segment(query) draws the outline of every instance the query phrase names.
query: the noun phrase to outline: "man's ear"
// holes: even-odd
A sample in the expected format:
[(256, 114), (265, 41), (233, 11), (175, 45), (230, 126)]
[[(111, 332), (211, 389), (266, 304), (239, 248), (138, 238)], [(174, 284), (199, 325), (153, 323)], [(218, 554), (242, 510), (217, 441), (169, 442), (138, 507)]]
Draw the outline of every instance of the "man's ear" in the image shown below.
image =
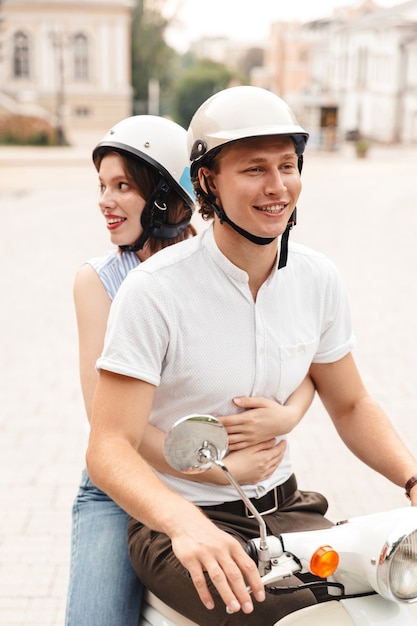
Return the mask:
[(212, 194), (217, 196), (215, 183), (214, 183), (212, 175), (209, 169), (204, 167), (201, 167), (198, 172), (199, 182), (200, 186), (206, 194)]

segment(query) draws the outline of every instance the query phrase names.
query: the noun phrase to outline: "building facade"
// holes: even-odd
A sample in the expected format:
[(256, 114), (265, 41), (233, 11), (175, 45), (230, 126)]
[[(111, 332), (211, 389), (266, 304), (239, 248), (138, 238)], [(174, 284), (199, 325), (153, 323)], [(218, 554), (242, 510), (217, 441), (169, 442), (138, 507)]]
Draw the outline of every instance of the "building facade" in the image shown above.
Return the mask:
[(348, 133), (357, 130), (359, 134), (384, 143), (417, 143), (417, 0), (412, 0), (395, 7), (374, 11), (363, 15), (334, 30), (329, 42), (329, 55), (332, 60), (331, 86), (340, 110), (341, 132)]
[(411, 0), (390, 8), (381, 8), (371, 0), (364, 0), (348, 8), (337, 10), (332, 17), (306, 23), (290, 24), (277, 23), (272, 25), (270, 38), (265, 54), (266, 64), (253, 76), (253, 82), (273, 91), (288, 101), (300, 120), (311, 131), (311, 142), (316, 148), (335, 149), (344, 139), (360, 136), (385, 144), (398, 143), (417, 144), (417, 0)]
[(43, 118), (69, 132), (85, 128), (107, 128), (116, 121), (131, 114), (132, 108), (131, 65), (131, 21), (135, 0), (3, 0), (0, 10), (2, 19), (1, 31), (0, 92), (0, 113), (28, 114)]

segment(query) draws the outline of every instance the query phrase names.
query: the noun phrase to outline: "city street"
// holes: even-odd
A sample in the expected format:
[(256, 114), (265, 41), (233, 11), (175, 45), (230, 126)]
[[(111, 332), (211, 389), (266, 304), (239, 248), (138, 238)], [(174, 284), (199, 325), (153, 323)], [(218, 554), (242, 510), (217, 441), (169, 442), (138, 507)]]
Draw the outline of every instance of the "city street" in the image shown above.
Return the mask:
[[(97, 207), (98, 184), (90, 153), (103, 133), (83, 138), (74, 148), (0, 148), (0, 247), (3, 269), (0, 282), (3, 304), (0, 309), (1, 336), (0, 447), (2, 510), (0, 521), (0, 624), (4, 626), (61, 626), (64, 619), (69, 560), (71, 508), (84, 462), (87, 432), (78, 378), (76, 326), (72, 300), (73, 275), (84, 260), (109, 249), (107, 233)], [(417, 194), (416, 175), (417, 149), (372, 147), (368, 159), (357, 159), (350, 144), (335, 153), (307, 153), (303, 175), (304, 190), (298, 205), (298, 225), (290, 237), (327, 254), (338, 266), (350, 293), (357, 344), (354, 354), (369, 392), (381, 403), (412, 450), (417, 454), (417, 279)], [(408, 505), (402, 490), (366, 468), (344, 448), (319, 401), (315, 401), (309, 413), (291, 437), (293, 460), (300, 488), (320, 490), (329, 498), (329, 517), (334, 520)]]

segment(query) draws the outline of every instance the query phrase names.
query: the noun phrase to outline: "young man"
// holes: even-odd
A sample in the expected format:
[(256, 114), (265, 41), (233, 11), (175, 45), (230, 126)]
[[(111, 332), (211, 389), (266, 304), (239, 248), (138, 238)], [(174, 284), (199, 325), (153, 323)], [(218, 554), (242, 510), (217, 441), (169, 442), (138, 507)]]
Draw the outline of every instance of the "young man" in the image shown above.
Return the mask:
[[(163, 600), (202, 626), (212, 624), (267, 626), (298, 607), (317, 602), (310, 590), (282, 596), (265, 595), (256, 567), (240, 545), (257, 533), (257, 524), (248, 518), (232, 487), (220, 487), (154, 473), (137, 452), (147, 420), (166, 431), (181, 416), (199, 412), (223, 417), (232, 445), (248, 446), (283, 435), (282, 424), (263, 411), (249, 419), (237, 399), (242, 396), (260, 396), (284, 403), (308, 373), (345, 444), (363, 461), (401, 487), (407, 484), (413, 504), (417, 504), (417, 463), (396, 434), (386, 415), (366, 392), (351, 354), (353, 339), (349, 308), (344, 288), (333, 264), (321, 255), (300, 245), (288, 245), (289, 229), (301, 189), (300, 173), (307, 134), (297, 123), (287, 105), (274, 94), (255, 87), (235, 87), (216, 94), (200, 107), (190, 124), (189, 143), (195, 186), (203, 217), (213, 218), (213, 226), (194, 238), (160, 253), (130, 273), (113, 304), (104, 351), (97, 367), (101, 370), (91, 425), (88, 466), (92, 480), (132, 516), (129, 533), (131, 560), (142, 581)], [(244, 488), (262, 513), (271, 533), (329, 526), (324, 516), (328, 505), (323, 495), (298, 491), (287, 450), (282, 461), (269, 478)], [(301, 583), (290, 578), (282, 586)]]

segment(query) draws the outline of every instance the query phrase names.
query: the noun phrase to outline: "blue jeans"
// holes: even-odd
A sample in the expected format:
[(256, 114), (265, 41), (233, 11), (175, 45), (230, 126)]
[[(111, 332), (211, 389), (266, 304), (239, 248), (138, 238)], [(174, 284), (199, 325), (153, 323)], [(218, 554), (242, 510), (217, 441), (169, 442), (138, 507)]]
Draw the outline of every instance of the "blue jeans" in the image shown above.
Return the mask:
[(130, 562), (127, 546), (127, 528), (128, 516), (120, 507), (101, 491), (95, 487), (84, 469), (78, 493), (73, 505), (71, 564), (65, 626), (137, 626), (139, 621), (143, 585), (135, 574)]

